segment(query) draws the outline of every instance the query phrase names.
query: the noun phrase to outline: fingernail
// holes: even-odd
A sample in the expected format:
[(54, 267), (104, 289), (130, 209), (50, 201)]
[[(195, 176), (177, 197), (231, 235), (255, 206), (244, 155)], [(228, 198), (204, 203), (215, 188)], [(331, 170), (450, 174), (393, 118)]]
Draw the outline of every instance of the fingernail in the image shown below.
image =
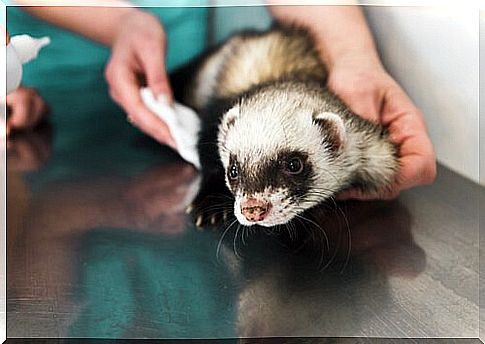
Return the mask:
[(174, 140), (172, 139), (171, 139), (167, 141), (167, 144), (173, 148), (173, 149), (177, 150), (177, 146)]
[(157, 100), (157, 101), (165, 103), (169, 105), (173, 105), (174, 101), (172, 95), (168, 93), (165, 92), (158, 94), (156, 98)]
[(166, 103), (168, 103), (168, 97), (165, 93), (161, 93), (156, 96), (156, 100), (159, 102)]

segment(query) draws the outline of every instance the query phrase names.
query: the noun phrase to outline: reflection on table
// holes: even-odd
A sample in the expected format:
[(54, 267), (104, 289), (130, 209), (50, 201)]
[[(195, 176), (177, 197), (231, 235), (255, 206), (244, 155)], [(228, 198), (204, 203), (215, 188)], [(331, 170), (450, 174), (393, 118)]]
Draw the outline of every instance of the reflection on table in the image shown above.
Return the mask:
[[(257, 230), (241, 232), (234, 228), (225, 232), (231, 219), (216, 228), (197, 229), (184, 211), (197, 189), (200, 177), (191, 166), (180, 161), (175, 153), (144, 138), (120, 117), (109, 116), (106, 120), (59, 124), (55, 127), (17, 135), (8, 144), (8, 335), (24, 337), (167, 338), (219, 338), (281, 336), (473, 336), (477, 335), (478, 299), (478, 209), (474, 206), (480, 191), (473, 184), (443, 168), (435, 185), (406, 192), (398, 200), (390, 202), (347, 202), (327, 205), (316, 223), (298, 223), (290, 230), (271, 231)], [(107, 106), (104, 113), (115, 113), (111, 105)], [(90, 107), (84, 111), (100, 112), (99, 108)]]

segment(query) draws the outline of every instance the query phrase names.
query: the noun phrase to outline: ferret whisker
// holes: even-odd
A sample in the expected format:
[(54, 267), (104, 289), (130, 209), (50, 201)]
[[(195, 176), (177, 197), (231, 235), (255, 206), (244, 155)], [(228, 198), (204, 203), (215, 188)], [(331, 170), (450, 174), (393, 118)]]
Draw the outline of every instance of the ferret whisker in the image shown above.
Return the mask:
[(294, 240), (296, 239), (297, 233), (293, 223), (291, 221), (289, 222), (288, 222), (287, 226), (289, 227), (289, 231), (291, 240), (295, 241)]
[[(198, 140), (198, 147), (204, 174), (203, 181), (210, 185), (205, 191), (229, 191), (205, 200), (189, 208), (189, 214), (195, 207), (196, 224), (216, 223), (223, 212), (224, 225), (221, 237), (217, 245), (217, 255), (229, 230), (235, 234), (232, 243), (235, 255), (239, 257), (238, 246), (246, 245), (249, 234), (255, 230), (253, 226), (246, 228), (237, 220), (227, 216), (238, 215), (265, 227), (261, 230), (258, 225), (256, 231), (272, 235), (284, 234), (286, 239), (297, 240), (301, 232), (297, 226), (301, 225), (321, 247), (320, 267), (324, 265), (324, 259), (331, 258), (325, 268), (345, 253), (345, 234), (348, 238), (347, 253), (342, 271), (346, 268), (351, 256), (351, 229), (343, 206), (339, 205), (334, 196), (341, 190), (359, 185), (367, 192), (390, 184), (399, 166), (397, 146), (393, 144), (384, 126), (368, 121), (354, 113), (325, 84), (328, 76), (327, 69), (320, 57), (316, 43), (309, 32), (281, 26), (256, 35), (243, 35), (244, 39), (230, 39), (219, 47), (196, 71), (193, 77), (197, 80), (188, 91), (187, 103), (199, 112), (202, 120)], [(320, 222), (318, 216), (335, 215), (337, 220), (331, 226), (327, 220)], [(228, 188), (219, 189), (218, 181)], [(268, 62), (263, 67), (262, 58)], [(316, 206), (323, 207), (313, 212)]]
[(327, 234), (324, 228), (322, 227), (314, 221), (305, 217), (306, 216), (300, 215), (295, 213), (294, 216), (301, 219), (306, 221), (314, 225), (321, 230), (324, 235), (326, 243), (326, 248), (328, 252), (330, 249), (329, 239)]
[(348, 247), (346, 259), (343, 267), (341, 271), (342, 274), (344, 270), (347, 266), (350, 259), (351, 250), (352, 244), (352, 240), (350, 226), (347, 216), (341, 208), (335, 201), (334, 197), (332, 197), (337, 208), (343, 216), (348, 235)]
[(216, 251), (216, 259), (219, 260), (219, 254), (221, 245), (226, 234), (234, 224), (238, 222), (238, 221), (236, 218), (224, 231), (219, 240)]
[[(295, 218), (295, 220), (299, 222), (301, 226), (305, 231), (311, 235), (311, 238), (314, 243), (316, 241), (314, 235), (314, 231), (312, 231), (308, 230), (308, 229), (299, 218)], [(298, 252), (306, 245), (307, 241), (306, 239), (298, 248), (294, 250), (294, 253), (296, 253)], [(295, 228), (296, 230), (296, 226), (294, 223)]]
[(233, 249), (236, 256), (237, 257), (240, 259), (242, 257), (238, 254), (237, 249), (237, 240), (238, 234), (241, 228), (241, 226), (242, 225), (238, 224), (234, 237), (233, 242)]
[(223, 193), (219, 194), (218, 193), (219, 197), (226, 199), (227, 199), (232, 202), (234, 202), (234, 197), (232, 197), (226, 194), (221, 194)]
[(334, 178), (334, 179), (337, 184), (337, 185), (341, 185), (341, 178), (337, 178), (333, 172), (329, 172), (331, 171), (323, 166), (321, 166), (322, 170), (329, 174), (330, 176)]
[[(334, 206), (332, 210), (335, 212), (340, 214), (343, 219), (345, 223), (345, 227), (347, 234), (347, 241), (348, 247), (347, 251), (344, 265), (341, 271), (342, 272), (348, 264), (349, 260), (350, 260), (351, 248), (351, 235), (350, 224), (349, 224), (347, 216), (343, 210), (338, 204), (336, 201), (334, 196), (329, 196), (328, 199), (331, 200)], [(336, 249), (335, 253), (332, 257), (329, 262), (324, 268), (325, 268), (335, 259), (339, 249), (341, 246), (341, 234), (342, 236), (341, 232), (339, 236), (338, 246)], [(305, 210), (302, 208), (298, 209), (297, 207), (298, 210)], [(340, 224), (337, 228), (341, 228)]]
[(202, 141), (198, 142), (198, 145), (201, 146), (210, 145), (218, 147), (218, 143), (216, 142), (205, 141), (203, 142)]
[[(326, 252), (330, 252), (330, 247), (329, 240), (328, 236), (326, 232), (321, 226), (309, 219), (305, 217), (298, 214), (295, 214), (295, 218), (308, 221), (312, 221), (312, 224), (316, 226), (321, 230), (317, 231), (310, 231), (306, 226), (302, 224), (302, 228), (303, 228), (308, 231), (312, 234), (313, 240), (315, 242), (317, 242), (314, 237), (314, 234), (318, 234), (316, 233), (322, 234), (325, 244), (326, 248)], [(337, 255), (338, 251), (337, 249), (325, 265), (323, 265), (324, 255), (325, 250), (321, 250), (321, 254), (318, 265), (319, 267), (319, 271), (323, 271), (333, 262)]]
[(232, 210), (232, 207), (230, 206), (215, 204), (216, 205), (211, 205), (199, 208), (203, 212), (212, 212), (216, 210), (221, 210), (223, 211), (228, 210)]
[(293, 242), (293, 237), (292, 233), (293, 234), (291, 230), (290, 222), (286, 223), (285, 223), (281, 226), (284, 226), (285, 230), (288, 234), (291, 241), (292, 240)]
[(241, 236), (243, 245), (246, 246), (245, 234), (247, 233), (246, 227), (244, 227), (242, 228), (242, 232)]

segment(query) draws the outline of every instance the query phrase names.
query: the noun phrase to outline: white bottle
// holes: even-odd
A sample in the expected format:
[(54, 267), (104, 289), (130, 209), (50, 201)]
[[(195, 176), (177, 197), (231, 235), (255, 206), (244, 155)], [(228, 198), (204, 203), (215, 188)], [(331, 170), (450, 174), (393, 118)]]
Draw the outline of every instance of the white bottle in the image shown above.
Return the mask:
[(7, 83), (6, 92), (7, 94), (13, 91), (19, 87), (22, 77), (22, 65), (36, 58), (40, 49), (49, 44), (51, 40), (47, 37), (37, 39), (29, 36), (30, 35), (18, 35), (12, 37), (6, 48), (7, 71)]

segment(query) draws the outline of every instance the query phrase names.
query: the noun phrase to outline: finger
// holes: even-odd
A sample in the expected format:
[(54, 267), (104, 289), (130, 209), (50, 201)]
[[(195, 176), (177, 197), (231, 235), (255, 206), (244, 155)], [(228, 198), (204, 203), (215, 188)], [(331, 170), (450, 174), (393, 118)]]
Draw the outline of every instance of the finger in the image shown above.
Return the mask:
[(409, 155), (401, 157), (400, 161), (401, 163), (401, 169), (398, 178), (402, 190), (421, 185), (426, 185), (431, 183), (435, 180), (436, 174), (436, 163), (433, 156), (429, 157), (424, 155)]
[(142, 103), (136, 103), (132, 105), (127, 105), (127, 110), (130, 121), (132, 123), (141, 130), (145, 133), (161, 143), (166, 144), (176, 150), (176, 144), (174, 140), (171, 135), (170, 131), (167, 125), (150, 111), (146, 109)]
[(7, 121), (11, 129), (24, 129), (30, 126), (33, 115), (32, 112), (33, 100), (29, 97), (20, 96), (16, 96), (9, 99), (7, 96), (7, 104), (11, 102), (11, 112), (10, 116)]
[(396, 84), (386, 90), (383, 98), (382, 109), (382, 113), (381, 117), (383, 125), (389, 125), (396, 121), (399, 118), (406, 115), (412, 115), (415, 119), (418, 118), (424, 124), (423, 116), (403, 90)]
[(379, 192), (371, 192), (365, 191), (358, 189), (353, 189), (345, 190), (336, 195), (336, 200), (391, 200), (396, 198), (399, 194), (400, 189), (398, 185), (394, 185)]
[(166, 72), (164, 48), (156, 45), (155, 45), (149, 49), (145, 49), (151, 53), (147, 54), (141, 54), (139, 58), (146, 77), (148, 86), (157, 98), (164, 94), (171, 103), (173, 97), (168, 76)]
[(412, 137), (403, 142), (401, 146), (401, 158), (399, 159), (400, 169), (396, 178), (396, 182), (379, 192), (368, 192), (357, 189), (345, 190), (337, 195), (337, 200), (390, 200), (396, 198), (401, 191), (417, 186), (429, 184), (433, 182), (436, 176), (436, 163), (433, 149), (430, 140), (424, 135), (422, 136)]
[(32, 120), (32, 126), (35, 126), (39, 124), (44, 118), (47, 112), (47, 107), (45, 103), (41, 97), (37, 96), (33, 99), (32, 104), (32, 117), (31, 122)]
[(112, 77), (110, 77), (109, 81), (112, 87), (112, 95), (115, 100), (120, 103), (127, 113), (130, 119), (138, 128), (158, 141), (162, 143), (167, 144), (175, 148), (175, 143), (166, 124), (150, 111), (146, 108), (141, 99), (139, 92), (139, 87), (134, 73), (126, 69), (121, 69)]
[(353, 79), (353, 82), (342, 84), (343, 77), (339, 77), (339, 80), (334, 78), (329, 81), (329, 86), (341, 99), (353, 112), (366, 119), (375, 122), (380, 122), (380, 109), (382, 104), (383, 94), (381, 90), (374, 87), (368, 87), (365, 79)]
[(403, 116), (397, 120), (389, 127), (391, 140), (399, 145), (399, 156), (400, 170), (397, 178), (402, 190), (417, 186), (432, 183), (436, 176), (436, 159), (434, 150), (431, 142), (428, 136), (423, 122), (412, 114), (407, 116)]
[(41, 96), (36, 96), (34, 100), (34, 106), (35, 112), (42, 115), (46, 113), (48, 109), (48, 107), (47, 105)]
[(378, 199), (383, 200), (388, 200), (396, 198), (401, 191), (417, 186), (430, 184), (436, 179), (436, 162), (434, 152), (431, 143), (425, 134), (420, 136), (410, 137), (401, 144), (400, 150), (401, 152), (399, 162), (400, 168), (395, 182), (388, 187), (379, 192), (368, 192), (357, 189), (346, 190), (337, 195), (337, 200), (374, 200)]

